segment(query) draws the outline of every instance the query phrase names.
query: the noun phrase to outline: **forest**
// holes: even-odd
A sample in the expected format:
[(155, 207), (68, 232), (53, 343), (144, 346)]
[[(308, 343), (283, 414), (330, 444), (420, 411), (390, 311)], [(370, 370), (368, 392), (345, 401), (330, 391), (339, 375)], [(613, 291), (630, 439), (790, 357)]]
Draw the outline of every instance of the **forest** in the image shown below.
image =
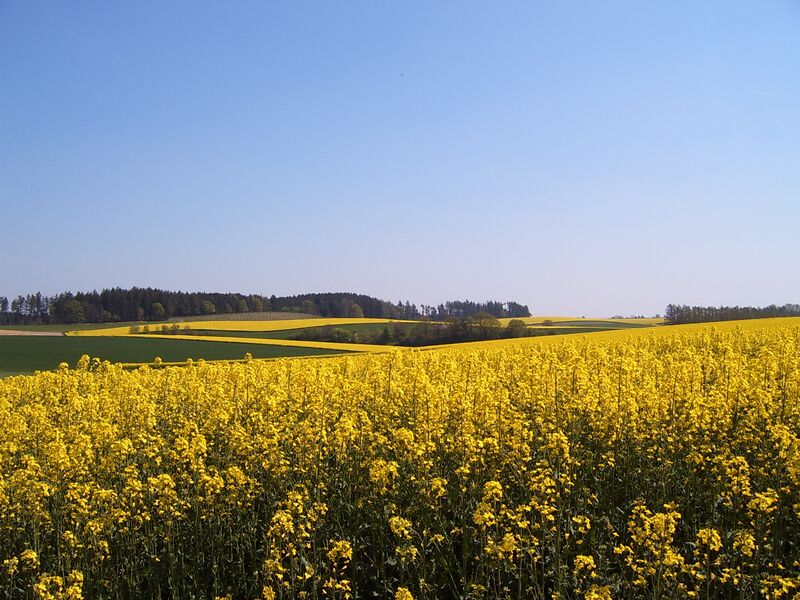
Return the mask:
[(682, 324), (762, 318), (800, 316), (800, 304), (770, 305), (765, 307), (733, 306), (710, 307), (669, 304), (666, 308), (664, 316), (665, 324)]
[(395, 303), (358, 293), (313, 293), (281, 297), (254, 294), (189, 292), (134, 287), (130, 289), (115, 288), (89, 292), (65, 292), (52, 296), (45, 296), (40, 292), (18, 296), (10, 301), (6, 296), (0, 297), (0, 324), (96, 323), (138, 321), (161, 321), (178, 317), (223, 315), (238, 313), (287, 312), (326, 317), (417, 319), (445, 320), (451, 317), (466, 318), (483, 312), (497, 318), (530, 316), (529, 307), (512, 301), (504, 302), (448, 301), (435, 306), (399, 301)]

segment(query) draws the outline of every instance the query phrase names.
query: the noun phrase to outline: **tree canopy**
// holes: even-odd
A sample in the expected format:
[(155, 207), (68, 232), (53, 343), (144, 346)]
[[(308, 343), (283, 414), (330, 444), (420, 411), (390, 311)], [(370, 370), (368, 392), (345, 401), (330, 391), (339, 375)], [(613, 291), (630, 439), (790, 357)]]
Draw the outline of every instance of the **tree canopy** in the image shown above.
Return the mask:
[(400, 301), (396, 303), (361, 294), (343, 292), (315, 293), (279, 297), (272, 295), (170, 291), (153, 288), (134, 287), (129, 289), (115, 288), (89, 292), (64, 292), (48, 298), (40, 293), (17, 296), (10, 303), (6, 297), (0, 297), (0, 323), (94, 323), (128, 321), (157, 321), (179, 317), (270, 311), (300, 313), (324, 317), (356, 317), (445, 320), (449, 317), (467, 318), (482, 312), (496, 318), (531, 316), (528, 307), (512, 301), (502, 302), (447, 301), (435, 307)]
[(765, 307), (733, 306), (710, 307), (669, 304), (666, 308), (664, 317), (667, 324), (681, 324), (745, 319), (776, 317), (800, 316), (800, 304), (770, 305)]

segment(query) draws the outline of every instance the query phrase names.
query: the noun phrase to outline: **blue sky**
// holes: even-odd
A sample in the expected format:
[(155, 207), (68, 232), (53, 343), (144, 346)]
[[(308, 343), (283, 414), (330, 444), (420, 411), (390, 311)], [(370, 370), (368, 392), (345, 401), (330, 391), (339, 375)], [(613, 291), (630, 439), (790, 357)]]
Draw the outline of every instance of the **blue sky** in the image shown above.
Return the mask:
[(289, 294), (313, 291), (354, 291), (424, 304), (457, 298), (518, 300), (539, 314), (654, 314), (669, 303), (714, 304), (800, 303), (800, 6), (790, 0), (741, 2), (330, 3), (0, 2), (0, 295), (138, 285), (171, 289)]

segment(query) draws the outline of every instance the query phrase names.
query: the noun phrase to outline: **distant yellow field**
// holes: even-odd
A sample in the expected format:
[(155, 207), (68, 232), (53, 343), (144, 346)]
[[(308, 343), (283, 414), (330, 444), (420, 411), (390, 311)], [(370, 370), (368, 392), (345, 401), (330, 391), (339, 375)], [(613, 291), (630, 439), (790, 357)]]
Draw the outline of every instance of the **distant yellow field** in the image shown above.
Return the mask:
[[(617, 319), (613, 318), (589, 317), (552, 316), (534, 316), (530, 317), (521, 317), (516, 319), (522, 320), (528, 325), (539, 325), (546, 321), (551, 321), (555, 326), (562, 322), (578, 322), (582, 321), (595, 322), (620, 323), (623, 324), (627, 323), (647, 325), (659, 325), (664, 323), (664, 318), (627, 318)], [(507, 325), (509, 321), (514, 320), (511, 318), (498, 319), (503, 325)]]
[[(221, 336), (186, 335), (175, 334), (177, 335), (169, 335), (167, 339), (171, 339), (194, 341), (204, 341), (224, 343), (236, 343), (279, 346), (314, 348), (355, 352), (385, 352), (399, 348), (395, 346), (363, 344), (340, 343), (320, 341), (308, 341), (289, 339), (276, 339), (245, 337)], [(165, 336), (157, 334), (138, 334), (137, 337), (164, 339)]]
[[(358, 324), (382, 324), (394, 322), (396, 320), (369, 318), (315, 318), (311, 319), (298, 319), (263, 321), (224, 321), (218, 320), (183, 322), (178, 323), (181, 330), (248, 331), (257, 331), (268, 332), (313, 327), (336, 326)], [(66, 332), (67, 335), (82, 336), (112, 336), (127, 335), (131, 333), (131, 326), (116, 326), (107, 328)], [(147, 327), (152, 331), (158, 331), (163, 325), (172, 326), (170, 322), (158, 323), (144, 323), (139, 326), (140, 331)], [(191, 339), (199, 339), (194, 335)]]
[(777, 318), (741, 320), (656, 327), (646, 327), (610, 330), (563, 335), (541, 336), (469, 342), (445, 345), (429, 346), (423, 349), (451, 348), (456, 347), (470, 348), (569, 343), (581, 341), (596, 341), (600, 342), (625, 339), (658, 337), (682, 333), (692, 333), (706, 331), (716, 331), (725, 332), (738, 329), (746, 331), (777, 328), (796, 327), (800, 326), (800, 317), (782, 317)]

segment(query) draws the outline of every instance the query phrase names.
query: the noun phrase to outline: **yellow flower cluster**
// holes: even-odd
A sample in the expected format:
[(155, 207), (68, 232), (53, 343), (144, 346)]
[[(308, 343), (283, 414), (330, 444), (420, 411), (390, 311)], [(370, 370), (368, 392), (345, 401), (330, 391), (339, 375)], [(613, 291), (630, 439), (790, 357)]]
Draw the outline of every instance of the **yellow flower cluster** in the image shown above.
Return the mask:
[(498, 344), (317, 359), (244, 362), (130, 370), (86, 358), (76, 368), (0, 380), (0, 598), (383, 598), (688, 598), (701, 597), (792, 598), (800, 591), (800, 326), (772, 321), (762, 326), (659, 329), (658, 333)]

